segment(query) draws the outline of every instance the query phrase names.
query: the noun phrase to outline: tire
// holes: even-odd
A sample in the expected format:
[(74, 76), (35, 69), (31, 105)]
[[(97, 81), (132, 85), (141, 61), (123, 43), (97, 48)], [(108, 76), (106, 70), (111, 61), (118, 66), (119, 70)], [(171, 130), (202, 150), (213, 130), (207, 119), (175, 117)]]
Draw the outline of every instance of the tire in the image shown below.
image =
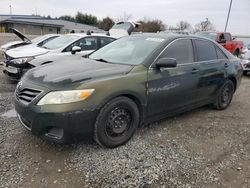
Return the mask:
[(126, 97), (117, 97), (112, 100), (102, 107), (96, 120), (94, 134), (94, 139), (99, 145), (110, 148), (114, 148), (124, 144), (129, 141), (137, 129), (139, 124), (140, 114), (137, 105), (130, 99)]
[(232, 100), (234, 92), (234, 85), (232, 81), (231, 80), (227, 80), (224, 84), (220, 89), (217, 95), (215, 103), (213, 105), (215, 109), (219, 110), (223, 110), (227, 108), (230, 104)]

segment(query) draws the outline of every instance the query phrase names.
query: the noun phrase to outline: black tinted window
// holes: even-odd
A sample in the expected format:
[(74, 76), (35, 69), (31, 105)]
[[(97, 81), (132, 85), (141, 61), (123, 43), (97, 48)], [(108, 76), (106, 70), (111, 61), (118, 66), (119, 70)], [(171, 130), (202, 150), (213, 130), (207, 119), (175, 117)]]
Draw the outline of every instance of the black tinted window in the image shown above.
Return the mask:
[(217, 59), (217, 56), (214, 44), (211, 43), (213, 42), (202, 40), (195, 40), (195, 41), (197, 52), (198, 61), (206, 61), (213, 60)]
[(162, 54), (160, 58), (165, 57), (172, 58), (176, 59), (178, 64), (186, 63), (190, 63), (194, 61), (193, 53), (193, 49), (191, 40), (187, 39), (182, 39), (184, 40), (178, 40), (172, 43)]
[(114, 41), (116, 39), (105, 37), (100, 37), (100, 41), (101, 47), (102, 47)]
[(83, 38), (75, 42), (67, 47), (64, 51), (65, 52), (70, 52), (72, 48), (72, 47), (77, 46), (81, 47), (82, 52), (83, 51), (92, 50), (96, 50), (97, 48), (97, 41), (96, 37), (86, 37), (88, 38)]
[(216, 49), (218, 59), (227, 59), (226, 55), (221, 51), (223, 50), (220, 50), (217, 46)]
[(229, 33), (224, 33), (224, 37), (226, 40), (227, 41), (231, 41), (231, 37)]

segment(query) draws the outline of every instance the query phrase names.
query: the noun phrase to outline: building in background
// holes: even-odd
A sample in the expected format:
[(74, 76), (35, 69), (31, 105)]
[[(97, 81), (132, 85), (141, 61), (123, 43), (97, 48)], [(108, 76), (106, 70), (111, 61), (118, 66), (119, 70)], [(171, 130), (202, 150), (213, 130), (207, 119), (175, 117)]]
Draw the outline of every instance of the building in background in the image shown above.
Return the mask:
[(104, 31), (96, 27), (84, 24), (77, 23), (69, 21), (61, 20), (59, 19), (49, 18), (33, 15), (1, 15), (0, 13), (0, 32), (9, 32), (9, 29), (12, 28), (18, 29), (20, 31), (24, 34), (41, 35), (53, 33), (60, 33), (62, 34), (72, 32), (72, 31), (77, 32), (85, 32), (89, 31), (97, 33), (104, 32)]

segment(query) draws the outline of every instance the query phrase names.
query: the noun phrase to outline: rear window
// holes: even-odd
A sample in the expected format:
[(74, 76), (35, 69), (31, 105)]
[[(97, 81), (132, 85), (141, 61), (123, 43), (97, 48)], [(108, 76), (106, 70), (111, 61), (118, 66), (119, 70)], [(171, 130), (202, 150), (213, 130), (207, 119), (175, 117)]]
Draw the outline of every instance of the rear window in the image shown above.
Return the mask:
[(226, 40), (227, 41), (231, 41), (231, 35), (228, 33), (224, 33), (224, 37)]
[(216, 50), (214, 44), (212, 44), (212, 42), (204, 40), (194, 40), (196, 46), (197, 54), (198, 61), (208, 61), (217, 59), (217, 55)]

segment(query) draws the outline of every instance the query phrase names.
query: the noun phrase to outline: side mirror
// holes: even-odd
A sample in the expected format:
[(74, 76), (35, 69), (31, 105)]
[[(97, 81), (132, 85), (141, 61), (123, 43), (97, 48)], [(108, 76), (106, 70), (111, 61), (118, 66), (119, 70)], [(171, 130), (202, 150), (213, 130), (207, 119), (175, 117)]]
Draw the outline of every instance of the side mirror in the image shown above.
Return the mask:
[(77, 52), (80, 52), (81, 51), (81, 47), (77, 46), (74, 46), (73, 48), (72, 46), (71, 53), (74, 54)]
[(217, 42), (219, 43), (226, 43), (226, 39), (222, 39)]
[(157, 60), (156, 65), (155, 63), (156, 68), (160, 69), (161, 68), (172, 68), (177, 67), (177, 63), (176, 59), (172, 58), (161, 58)]
[(232, 37), (232, 40), (235, 40), (236, 38), (237, 37)]

